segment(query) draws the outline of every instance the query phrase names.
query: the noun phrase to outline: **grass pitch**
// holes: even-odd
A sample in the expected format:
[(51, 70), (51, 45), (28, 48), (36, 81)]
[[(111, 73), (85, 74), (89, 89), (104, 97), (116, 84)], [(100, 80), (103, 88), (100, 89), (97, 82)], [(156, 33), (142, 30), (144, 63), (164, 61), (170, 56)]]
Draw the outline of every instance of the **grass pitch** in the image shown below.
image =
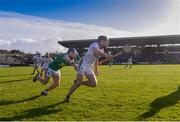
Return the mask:
[(34, 83), (32, 81), (33, 76), (29, 75), (32, 71), (32, 67), (22, 67), (0, 68), (0, 120), (64, 120), (180, 120), (180, 65), (135, 65), (131, 70), (123, 69), (124, 66), (113, 65), (111, 69), (107, 66), (100, 66), (100, 76), (98, 76), (98, 84), (96, 88), (92, 88), (81, 86), (73, 95), (69, 104), (65, 104), (61, 103), (70, 87), (72, 84), (75, 77), (75, 72), (72, 67), (64, 67), (61, 71), (62, 77), (60, 86), (48, 94), (48, 96), (39, 96), (40, 92), (48, 86), (43, 85), (38, 82)]

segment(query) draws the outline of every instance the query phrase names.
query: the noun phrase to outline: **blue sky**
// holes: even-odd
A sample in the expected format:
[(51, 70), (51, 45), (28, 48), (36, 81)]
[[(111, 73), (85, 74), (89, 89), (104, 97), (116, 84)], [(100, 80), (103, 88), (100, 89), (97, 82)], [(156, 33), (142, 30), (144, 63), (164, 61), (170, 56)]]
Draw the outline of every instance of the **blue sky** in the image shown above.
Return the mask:
[[(62, 20), (72, 22), (78, 22), (82, 23), (100, 25), (105, 26), (109, 26), (128, 31), (141, 31), (142, 27), (144, 27), (144, 25), (148, 25), (150, 26), (156, 22), (153, 21), (159, 21), (163, 20), (167, 13), (167, 9), (170, 0), (5, 0), (0, 0), (0, 10), (3, 11), (8, 11), (26, 14), (36, 16), (54, 19)], [(177, 0), (171, 0), (172, 1), (179, 1)]]
[(53, 51), (57, 51), (64, 50), (64, 48), (57, 45), (57, 41), (62, 40), (90, 39), (96, 38), (100, 35), (106, 35), (111, 38), (114, 37), (144, 36), (159, 35), (169, 35), (180, 34), (180, 0), (0, 0), (0, 49), (18, 49), (30, 52), (35, 52), (37, 48), (42, 52)]

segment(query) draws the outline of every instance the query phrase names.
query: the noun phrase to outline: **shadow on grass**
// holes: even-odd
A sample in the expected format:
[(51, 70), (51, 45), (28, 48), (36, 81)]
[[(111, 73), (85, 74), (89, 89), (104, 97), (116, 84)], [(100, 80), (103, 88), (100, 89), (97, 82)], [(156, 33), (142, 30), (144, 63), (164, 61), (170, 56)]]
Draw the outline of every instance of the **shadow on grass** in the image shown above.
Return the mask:
[(0, 84), (9, 83), (22, 81), (31, 80), (33, 78), (23, 78), (25, 79), (20, 79), (14, 80), (4, 81), (0, 82)]
[(0, 100), (0, 106), (14, 104), (21, 103), (34, 100), (40, 97), (40, 95), (35, 95), (37, 96), (33, 96), (29, 98), (22, 100), (18, 101), (4, 100)]
[(50, 105), (42, 107), (30, 109), (22, 112), (19, 114), (12, 117), (4, 117), (0, 118), (0, 121), (4, 121), (17, 120), (22, 120), (26, 119), (31, 118), (31, 119), (35, 117), (38, 117), (46, 115), (53, 114), (59, 112), (63, 110), (63, 108), (56, 108), (58, 109), (54, 108), (54, 107), (60, 104), (62, 104), (65, 102), (60, 102)]
[(176, 104), (180, 99), (180, 85), (177, 90), (170, 94), (166, 96), (160, 97), (154, 100), (150, 105), (150, 109), (149, 111), (144, 113), (141, 115), (140, 115), (138, 119), (140, 120), (144, 120), (155, 115), (162, 109), (166, 107), (172, 106)]
[(22, 76), (31, 75), (29, 74), (15, 74), (11, 75), (0, 75), (0, 77), (13, 77), (18, 76)]

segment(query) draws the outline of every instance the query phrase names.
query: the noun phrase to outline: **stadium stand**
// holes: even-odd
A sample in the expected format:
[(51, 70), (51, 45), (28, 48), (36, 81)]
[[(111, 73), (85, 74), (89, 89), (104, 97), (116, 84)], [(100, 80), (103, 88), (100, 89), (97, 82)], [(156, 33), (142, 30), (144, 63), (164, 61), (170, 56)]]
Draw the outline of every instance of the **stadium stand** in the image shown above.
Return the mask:
[[(128, 59), (131, 55), (133, 58), (133, 63), (136, 64), (180, 64), (180, 35), (165, 35), (163, 36), (154, 36), (136, 37), (132, 37), (114, 38), (110, 38), (110, 47), (105, 51), (111, 51), (112, 54), (116, 54), (114, 53), (121, 51), (126, 44), (130, 44), (132, 48), (130, 49), (132, 49), (130, 53), (125, 53), (121, 56), (115, 58), (113, 61), (114, 64), (123, 64), (128, 61)], [(22, 52), (18, 50), (13, 50), (7, 51), (9, 50), (1, 50), (0, 48), (0, 65), (3, 66), (28, 66), (31, 64), (33, 64), (32, 60), (33, 54), (29, 53)], [(90, 39), (86, 40), (69, 40), (59, 41), (58, 43), (65, 47), (70, 48), (76, 48), (80, 55), (81, 56), (82, 56), (86, 53), (87, 49), (87, 47), (93, 42), (97, 40), (95, 39)], [(53, 54), (56, 55), (57, 52)]]
[[(114, 54), (119, 51), (122, 50), (123, 50), (123, 46), (127, 45), (125, 44), (130, 44), (132, 48), (131, 52), (129, 53), (125, 53), (125, 54), (114, 59), (113, 62), (115, 64), (124, 64), (122, 63), (127, 62), (128, 59), (131, 55), (133, 58), (133, 63), (138, 64), (175, 64), (180, 63), (180, 35), (162, 35), (160, 36), (151, 36), (137, 37), (133, 37), (113, 38), (109, 38), (110, 44), (109, 50)], [(73, 47), (77, 48), (77, 49), (81, 56), (87, 49), (87, 47), (93, 42), (97, 40), (95, 39), (89, 39), (87, 40), (69, 40), (59, 41), (58, 43), (65, 47), (69, 48)]]

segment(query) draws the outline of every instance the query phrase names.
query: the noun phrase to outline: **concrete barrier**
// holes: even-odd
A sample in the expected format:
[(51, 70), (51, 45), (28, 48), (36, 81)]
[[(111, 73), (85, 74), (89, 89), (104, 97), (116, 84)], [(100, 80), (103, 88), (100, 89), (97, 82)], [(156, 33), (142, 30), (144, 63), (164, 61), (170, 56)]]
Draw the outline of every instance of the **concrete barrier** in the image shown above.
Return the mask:
[(2, 67), (10, 67), (10, 65), (0, 65), (0, 69)]

